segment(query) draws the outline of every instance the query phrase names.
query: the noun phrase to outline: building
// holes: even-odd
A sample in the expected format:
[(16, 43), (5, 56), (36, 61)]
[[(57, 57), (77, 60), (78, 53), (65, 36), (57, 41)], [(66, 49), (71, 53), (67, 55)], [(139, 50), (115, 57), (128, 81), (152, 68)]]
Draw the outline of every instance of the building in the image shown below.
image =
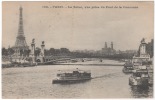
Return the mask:
[(141, 41), (141, 43), (139, 47), (140, 58), (141, 57), (149, 57), (150, 59), (150, 56), (146, 51), (147, 42), (146, 44), (144, 37)]
[(133, 57), (133, 63), (139, 63), (146, 62), (150, 61), (150, 56), (147, 52), (146, 50), (147, 42), (146, 44), (144, 37), (141, 41), (141, 44), (139, 46), (138, 55)]
[(113, 42), (111, 42), (111, 47), (109, 47), (107, 46), (107, 42), (105, 42), (105, 45), (103, 49), (102, 47), (101, 54), (101, 55), (105, 56), (109, 55), (113, 55), (116, 54), (116, 50), (114, 50), (113, 46)]

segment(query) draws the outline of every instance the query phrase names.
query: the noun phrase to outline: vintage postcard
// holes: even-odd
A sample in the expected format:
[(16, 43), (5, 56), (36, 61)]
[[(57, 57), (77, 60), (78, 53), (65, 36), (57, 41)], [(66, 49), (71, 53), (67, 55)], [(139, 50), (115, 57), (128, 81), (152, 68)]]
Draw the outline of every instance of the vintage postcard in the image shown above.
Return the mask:
[(154, 30), (154, 1), (136, 2), (126, 2), (122, 1), (118, 2), (113, 1), (109, 2), (104, 1), (92, 2), (81, 1), (77, 2), (56, 2), (52, 1), (46, 2), (29, 1), (25, 2), (24, 1), (16, 2), (6, 1), (2, 3), (2, 98), (5, 99), (70, 99), (68, 98), (77, 99), (95, 99), (118, 98), (153, 98), (153, 70), (153, 46), (154, 40), (153, 36)]

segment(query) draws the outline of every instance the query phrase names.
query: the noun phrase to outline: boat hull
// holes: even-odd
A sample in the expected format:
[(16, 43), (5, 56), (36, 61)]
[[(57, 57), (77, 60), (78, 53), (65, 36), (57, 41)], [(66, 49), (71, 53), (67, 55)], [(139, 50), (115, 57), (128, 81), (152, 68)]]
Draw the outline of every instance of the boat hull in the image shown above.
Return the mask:
[(83, 82), (91, 80), (91, 78), (87, 79), (81, 79), (69, 80), (62, 80), (56, 79), (52, 81), (53, 84), (57, 84), (66, 83), (74, 83)]

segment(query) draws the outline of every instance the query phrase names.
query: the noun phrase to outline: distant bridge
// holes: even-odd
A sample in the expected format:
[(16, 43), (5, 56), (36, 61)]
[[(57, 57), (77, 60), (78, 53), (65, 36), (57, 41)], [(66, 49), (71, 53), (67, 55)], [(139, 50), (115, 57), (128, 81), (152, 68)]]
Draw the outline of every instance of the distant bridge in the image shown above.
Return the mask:
[[(44, 62), (56, 62), (65, 61), (74, 60), (76, 59), (68, 56), (46, 56), (42, 59), (44, 59)], [(31, 60), (31, 57), (24, 57), (20, 56), (22, 57), (8, 56), (2, 56), (2, 61), (23, 61), (21, 60), (25, 61), (23, 60), (27, 61)], [(40, 62), (42, 58), (43, 57), (37, 56), (36, 58), (36, 62)]]

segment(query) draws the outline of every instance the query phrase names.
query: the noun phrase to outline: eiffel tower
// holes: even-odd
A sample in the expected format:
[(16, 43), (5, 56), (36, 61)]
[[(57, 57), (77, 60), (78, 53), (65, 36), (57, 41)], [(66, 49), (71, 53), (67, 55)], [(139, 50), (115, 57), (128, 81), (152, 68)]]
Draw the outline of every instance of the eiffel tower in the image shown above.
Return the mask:
[(26, 40), (24, 35), (23, 22), (23, 18), (22, 13), (23, 9), (21, 6), (19, 9), (20, 14), (19, 15), (19, 23), (18, 34), (16, 38), (15, 46), (13, 48), (15, 52), (14, 54), (16, 57), (23, 56), (24, 56), (24, 52), (30, 49), (29, 48), (27, 45)]

